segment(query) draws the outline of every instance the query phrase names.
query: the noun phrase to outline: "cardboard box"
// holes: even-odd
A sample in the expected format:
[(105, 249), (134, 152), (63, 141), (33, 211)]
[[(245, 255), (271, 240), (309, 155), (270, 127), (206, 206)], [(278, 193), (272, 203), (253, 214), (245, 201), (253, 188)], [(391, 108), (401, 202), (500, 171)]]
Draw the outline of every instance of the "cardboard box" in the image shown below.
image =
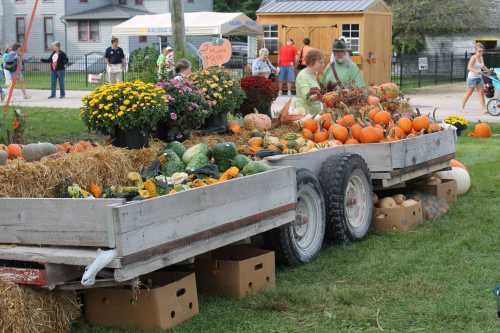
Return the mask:
[(227, 296), (241, 298), (269, 288), (274, 288), (276, 284), (275, 271), (275, 259), (274, 252), (255, 248), (247, 245), (238, 245), (223, 248), (212, 252), (210, 257), (199, 258), (197, 262), (197, 274), (198, 286), (201, 293), (214, 296)]
[(423, 213), (421, 204), (420, 202), (410, 207), (382, 208), (375, 208), (372, 226), (372, 230), (378, 231), (397, 230), (405, 232), (411, 229), (417, 225), (423, 223)]
[(416, 189), (425, 192), (432, 194), (436, 196), (445, 200), (449, 203), (451, 203), (457, 200), (457, 185), (455, 180), (449, 180), (443, 179), (441, 184), (436, 185), (418, 184)]
[(198, 314), (199, 311), (195, 273), (167, 272), (158, 272), (147, 276), (144, 280), (147, 285), (151, 285), (151, 289), (139, 289), (135, 295), (130, 288), (113, 288), (91, 289), (86, 292), (84, 297), (85, 303), (85, 316), (88, 321), (97, 325), (127, 328), (138, 328), (147, 330), (168, 329), (174, 327)]

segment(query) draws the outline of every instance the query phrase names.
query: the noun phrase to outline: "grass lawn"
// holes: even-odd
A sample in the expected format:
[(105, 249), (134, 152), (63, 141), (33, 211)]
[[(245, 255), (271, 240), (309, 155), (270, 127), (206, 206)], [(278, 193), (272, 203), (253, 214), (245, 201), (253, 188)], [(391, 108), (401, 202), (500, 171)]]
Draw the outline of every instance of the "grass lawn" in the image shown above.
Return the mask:
[[(450, 213), (435, 221), (429, 222), (406, 234), (371, 234), (365, 241), (347, 246), (335, 246), (324, 249), (320, 257), (312, 263), (295, 269), (282, 268), (278, 272), (278, 289), (240, 301), (227, 299), (202, 299), (199, 316), (171, 332), (203, 332), (376, 332), (382, 329), (386, 332), (500, 332), (500, 321), (496, 319), (496, 304), (491, 290), (500, 279), (499, 260), (500, 173), (500, 137), (484, 140), (461, 137), (457, 156), (470, 168), (473, 184), (471, 191), (452, 205)], [(135, 333), (140, 331), (99, 328), (77, 323), (73, 333)], [(495, 133), (500, 133), (500, 126), (494, 126)]]

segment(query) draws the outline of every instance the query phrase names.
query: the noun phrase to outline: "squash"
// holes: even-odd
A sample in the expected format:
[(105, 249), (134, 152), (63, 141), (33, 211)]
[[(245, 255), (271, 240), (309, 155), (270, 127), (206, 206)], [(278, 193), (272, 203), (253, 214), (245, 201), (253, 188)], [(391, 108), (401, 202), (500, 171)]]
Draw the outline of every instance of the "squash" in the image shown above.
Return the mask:
[(457, 194), (461, 195), (467, 193), (471, 186), (471, 179), (468, 171), (462, 168), (457, 167), (453, 167), (451, 171), (442, 171), (437, 173), (438, 176), (443, 179), (455, 180), (457, 184)]
[(144, 183), (144, 189), (147, 190), (149, 195), (147, 196), (150, 198), (155, 197), (159, 195), (157, 191), (156, 185), (153, 180), (150, 179), (145, 182)]
[(481, 138), (490, 138), (492, 135), (492, 131), (489, 125), (486, 123), (479, 121), (478, 122), (475, 126), (473, 132), (469, 134), (470, 137)]
[(264, 138), (265, 136), (266, 135), (261, 132), (257, 130), (253, 130), (250, 134), (251, 139), (253, 137), (257, 137)]
[(287, 140), (288, 141), (293, 140), (297, 140), (299, 137), (300, 136), (295, 133), (289, 132), (291, 133), (288, 133), (283, 136), (282, 137), (283, 140)]
[(103, 192), (101, 187), (94, 183), (92, 183), (89, 188), (89, 192), (95, 197), (93, 198), (99, 198), (101, 197)]
[(6, 151), (0, 150), (0, 167), (1, 165), (5, 165), (7, 164), (8, 154)]
[(203, 187), (208, 185), (208, 183), (203, 180), (199, 179), (195, 179), (197, 180), (194, 180), (191, 184), (192, 187), (196, 188)]
[(260, 131), (266, 131), (272, 128), (272, 122), (270, 117), (266, 115), (258, 113), (258, 112), (255, 108), (255, 113), (247, 114), (244, 118), (244, 127), (248, 130), (252, 130), (256, 129)]
[(234, 143), (230, 142), (222, 142), (224, 143), (219, 143), (212, 147), (212, 155), (215, 161), (233, 160), (232, 159), (238, 154), (237, 149)]
[(368, 113), (368, 116), (370, 120), (375, 121), (375, 117), (377, 113), (381, 111), (378, 107), (374, 107), (376, 108), (372, 108)]
[(34, 144), (29, 144), (22, 147), (22, 155), (25, 160), (29, 162), (36, 161), (40, 160), (43, 157), (57, 153), (57, 147), (50, 143), (32, 143)]
[(402, 194), (398, 194), (393, 196), (392, 197), (397, 204), (400, 205), (406, 200), (406, 197)]
[(10, 144), (7, 146), (7, 150), (8, 156), (10, 159), (18, 158), (18, 159), (22, 157), (22, 149), (21, 145), (17, 144)]
[(401, 203), (401, 206), (406, 208), (408, 207), (412, 207), (418, 204), (419, 203), (415, 200), (411, 199), (407, 200), (406, 200)]
[(274, 136), (266, 135), (264, 138), (263, 144), (267, 146), (268, 145), (278, 145), (280, 143), (280, 139), (279, 138)]
[(219, 179), (220, 182), (226, 181), (231, 179), (235, 177), (239, 174), (240, 170), (236, 167), (232, 166), (234, 167), (231, 167), (224, 172)]
[(396, 208), (397, 206), (397, 204), (395, 200), (391, 197), (385, 197), (379, 201), (379, 207), (382, 208)]
[(264, 140), (260, 137), (253, 137), (248, 140), (248, 144), (252, 147), (262, 147), (263, 145)]
[(352, 138), (360, 142), (361, 132), (363, 128), (360, 124), (354, 124), (350, 129)]
[(298, 154), (299, 152), (299, 150), (295, 149), (287, 148), (283, 150), (283, 154), (288, 155)]

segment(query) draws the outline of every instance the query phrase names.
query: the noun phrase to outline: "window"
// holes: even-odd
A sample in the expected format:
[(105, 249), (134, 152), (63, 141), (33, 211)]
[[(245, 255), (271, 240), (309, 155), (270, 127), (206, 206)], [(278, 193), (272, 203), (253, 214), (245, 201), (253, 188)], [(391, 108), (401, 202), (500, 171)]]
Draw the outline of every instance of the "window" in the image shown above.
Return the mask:
[(100, 40), (99, 31), (99, 21), (93, 20), (86, 20), (84, 21), (79, 21), (78, 24), (78, 40), (81, 41), (90, 41), (94, 42)]
[(360, 31), (359, 24), (343, 24), (342, 27), (342, 37), (345, 41), (348, 47), (352, 49), (353, 54), (359, 54), (359, 43), (360, 39), (359, 37)]
[(147, 43), (148, 41), (148, 37), (146, 36), (139, 36), (139, 43)]
[(44, 17), (43, 21), (44, 33), (44, 44), (45, 50), (49, 50), (49, 49), (51, 45), (54, 41), (54, 22), (53, 17)]
[(119, 0), (119, 4), (122, 5), (126, 5), (127, 4), (127, 0)]
[(264, 25), (263, 30), (264, 28), (264, 47), (268, 49), (270, 54), (277, 54), (278, 50), (278, 41), (279, 43), (278, 34), (278, 25)]
[(24, 41), (25, 29), (25, 18), (23, 17), (16, 17), (16, 42), (21, 43), (25, 42)]
[(138, 5), (143, 5), (143, 0), (135, 0), (135, 4)]

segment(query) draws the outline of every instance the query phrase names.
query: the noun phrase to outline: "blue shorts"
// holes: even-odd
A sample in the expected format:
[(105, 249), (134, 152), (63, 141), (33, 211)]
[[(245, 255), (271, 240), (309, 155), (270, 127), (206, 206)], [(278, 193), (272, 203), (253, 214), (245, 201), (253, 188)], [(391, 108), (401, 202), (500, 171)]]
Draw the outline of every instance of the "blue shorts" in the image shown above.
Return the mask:
[(289, 65), (290, 66), (282, 66), (280, 67), (279, 80), (282, 81), (294, 82), (295, 80), (295, 70), (293, 66)]
[(481, 78), (468, 78), (467, 81), (467, 87), (473, 88), (477, 86), (481, 86), (484, 85), (483, 79)]

